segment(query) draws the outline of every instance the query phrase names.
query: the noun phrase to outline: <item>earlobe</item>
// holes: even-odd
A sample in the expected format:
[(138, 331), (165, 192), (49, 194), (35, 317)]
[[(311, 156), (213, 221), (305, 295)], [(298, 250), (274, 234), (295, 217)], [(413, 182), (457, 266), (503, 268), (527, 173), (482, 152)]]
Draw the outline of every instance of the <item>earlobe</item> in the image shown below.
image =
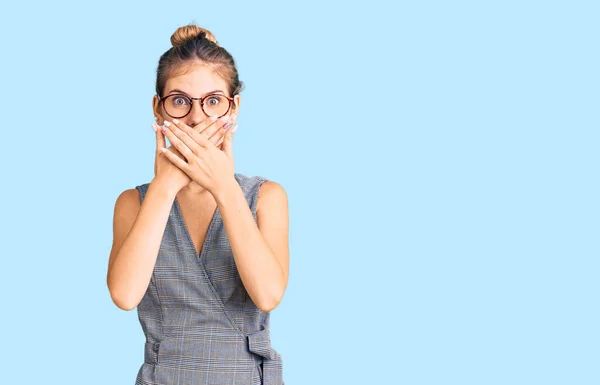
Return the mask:
[(156, 95), (153, 95), (152, 102), (152, 110), (155, 117), (155, 121), (156, 119), (157, 123), (160, 115), (158, 109), (158, 99)]

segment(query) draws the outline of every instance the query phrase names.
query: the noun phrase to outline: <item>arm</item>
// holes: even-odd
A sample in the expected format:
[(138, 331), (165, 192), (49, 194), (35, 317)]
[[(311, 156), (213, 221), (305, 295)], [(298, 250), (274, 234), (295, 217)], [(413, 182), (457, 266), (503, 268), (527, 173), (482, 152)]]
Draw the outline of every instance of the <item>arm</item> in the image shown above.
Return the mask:
[(263, 311), (268, 312), (278, 306), (284, 294), (288, 280), (289, 253), (288, 248), (288, 217), (287, 196), (282, 186), (274, 182), (264, 182), (259, 189), (259, 194), (257, 204), (257, 221), (255, 222), (241, 187), (234, 178), (215, 195), (240, 276), (246, 290), (256, 305)]
[(154, 178), (141, 205), (139, 193), (136, 189), (125, 190), (118, 198), (115, 205), (113, 228), (113, 243), (110, 255), (107, 276), (107, 284), (113, 302), (120, 308), (124, 310), (132, 310), (138, 305), (147, 290), (152, 274), (168, 218), (176, 193), (169, 192), (156, 183)]

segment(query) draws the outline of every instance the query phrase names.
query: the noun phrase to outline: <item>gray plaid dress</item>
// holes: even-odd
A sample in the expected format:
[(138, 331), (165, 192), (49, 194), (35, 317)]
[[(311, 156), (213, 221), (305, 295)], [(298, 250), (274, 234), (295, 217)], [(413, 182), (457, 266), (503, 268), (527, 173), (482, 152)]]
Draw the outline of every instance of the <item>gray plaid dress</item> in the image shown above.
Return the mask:
[[(261, 311), (250, 298), (241, 281), (218, 206), (213, 216), (200, 255), (198, 255), (182, 216), (177, 199), (174, 199), (149, 286), (137, 308), (139, 320), (146, 338), (144, 350), (144, 361), (137, 374), (136, 385), (284, 385), (282, 374), (282, 357), (271, 346), (269, 333), (270, 313)], [(235, 172), (235, 177), (247, 200), (255, 221), (258, 189), (267, 179), (259, 176), (249, 177)], [(137, 186), (142, 202), (149, 183)]]

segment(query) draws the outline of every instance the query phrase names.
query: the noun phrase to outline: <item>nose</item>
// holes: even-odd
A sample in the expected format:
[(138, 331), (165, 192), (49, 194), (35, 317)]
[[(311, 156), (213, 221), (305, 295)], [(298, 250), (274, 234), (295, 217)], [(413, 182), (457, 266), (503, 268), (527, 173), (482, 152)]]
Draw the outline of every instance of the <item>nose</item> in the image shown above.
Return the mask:
[(188, 126), (193, 127), (200, 123), (204, 120), (208, 118), (202, 109), (202, 107), (199, 100), (193, 100), (191, 112), (186, 116), (187, 124)]

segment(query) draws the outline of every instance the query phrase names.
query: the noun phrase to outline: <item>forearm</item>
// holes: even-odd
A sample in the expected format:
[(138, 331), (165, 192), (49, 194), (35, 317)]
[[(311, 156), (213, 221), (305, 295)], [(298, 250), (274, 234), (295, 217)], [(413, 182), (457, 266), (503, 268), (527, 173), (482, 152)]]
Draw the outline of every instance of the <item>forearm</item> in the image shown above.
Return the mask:
[(111, 295), (116, 303), (122, 308), (129, 310), (135, 308), (143, 297), (147, 289), (152, 275), (170, 211), (176, 194), (163, 188), (153, 179), (141, 204), (139, 212), (109, 271), (109, 284)]
[(233, 176), (215, 195), (240, 277), (247, 292), (257, 306), (264, 311), (269, 311), (276, 307), (285, 289), (284, 275), (281, 266), (265, 241), (253, 217), (243, 192)]

